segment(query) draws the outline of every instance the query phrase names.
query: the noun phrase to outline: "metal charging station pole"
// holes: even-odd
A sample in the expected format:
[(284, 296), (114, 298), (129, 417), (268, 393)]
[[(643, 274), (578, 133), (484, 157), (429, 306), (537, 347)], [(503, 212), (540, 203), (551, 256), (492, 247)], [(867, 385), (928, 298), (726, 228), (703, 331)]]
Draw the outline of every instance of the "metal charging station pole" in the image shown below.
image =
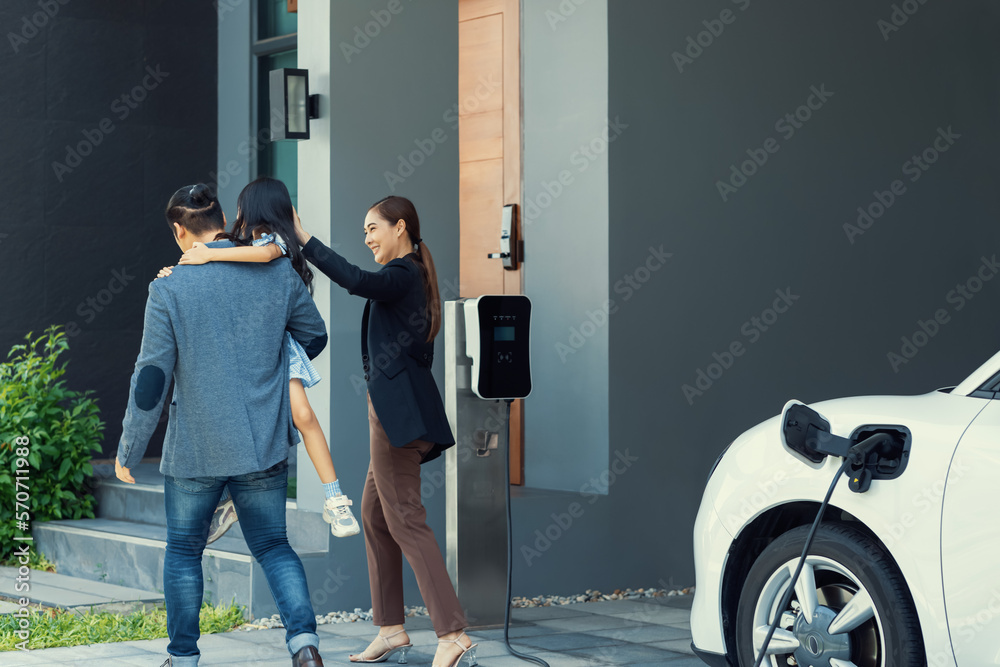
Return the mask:
[(446, 490), (446, 553), (447, 567), (460, 602), (467, 615), (470, 626), (478, 627), (503, 624), (506, 606), (507, 530), (505, 479), (505, 458), (508, 454), (503, 438), (506, 407), (500, 402), (480, 399), (471, 389), (471, 360), (466, 354), (466, 333), (462, 307), (463, 300), (444, 302), (443, 322), (445, 337), (445, 409), (457, 443), (445, 452)]

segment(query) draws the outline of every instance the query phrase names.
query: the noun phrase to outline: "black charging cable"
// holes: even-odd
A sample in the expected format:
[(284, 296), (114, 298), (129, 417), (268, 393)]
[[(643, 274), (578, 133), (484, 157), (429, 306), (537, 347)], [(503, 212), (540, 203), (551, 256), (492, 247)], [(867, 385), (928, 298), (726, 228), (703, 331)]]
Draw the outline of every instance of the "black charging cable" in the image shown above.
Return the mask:
[(788, 606), (796, 584), (802, 570), (817, 529), (820, 523), (841, 475), (853, 464), (863, 464), (868, 452), (876, 446), (889, 439), (888, 434), (878, 433), (851, 447), (847, 453), (842, 464), (834, 477), (807, 536), (799, 561), (788, 586), (776, 610), (774, 619), (770, 626), (753, 667), (760, 667), (770, 642), (779, 623), (784, 609)]
[(507, 557), (506, 590), (507, 601), (504, 622), (504, 642), (510, 654), (524, 661), (536, 663), (542, 667), (550, 667), (548, 663), (540, 658), (521, 653), (512, 647), (509, 637), (509, 629), (512, 599), (512, 565), (513, 561), (512, 540), (512, 523), (510, 485), (510, 457), (509, 453), (510, 441), (510, 414), (512, 399), (506, 399), (505, 402), (507, 406), (505, 420), (505, 441), (507, 446), (504, 450), (505, 464), (505, 481), (507, 516)]

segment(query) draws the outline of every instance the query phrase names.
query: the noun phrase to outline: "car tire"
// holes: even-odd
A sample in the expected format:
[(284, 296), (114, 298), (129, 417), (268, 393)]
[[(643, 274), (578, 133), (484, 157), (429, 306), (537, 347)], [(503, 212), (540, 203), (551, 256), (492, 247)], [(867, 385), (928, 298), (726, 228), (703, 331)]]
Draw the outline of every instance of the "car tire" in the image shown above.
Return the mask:
[[(777, 667), (837, 664), (861, 667), (919, 667), (925, 664), (924, 650), (918, 617), (905, 580), (887, 551), (872, 538), (847, 524), (820, 524), (793, 596), (786, 609), (779, 610), (782, 620), (772, 639), (762, 664)], [(788, 531), (769, 544), (755, 561), (744, 583), (736, 616), (736, 647), (739, 665), (751, 667), (800, 557), (810, 526), (803, 526)]]

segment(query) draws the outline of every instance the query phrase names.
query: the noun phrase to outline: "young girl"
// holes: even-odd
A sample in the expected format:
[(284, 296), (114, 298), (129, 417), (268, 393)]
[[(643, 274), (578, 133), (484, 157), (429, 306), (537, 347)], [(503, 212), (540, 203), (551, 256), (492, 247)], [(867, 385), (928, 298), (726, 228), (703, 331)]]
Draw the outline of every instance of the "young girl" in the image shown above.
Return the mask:
[[(289, 257), (293, 267), (312, 292), (312, 275), (297, 243), (288, 245), (284, 239), (295, 239), (292, 203), (286, 187), (281, 181), (261, 176), (244, 189), (237, 200), (238, 212), (232, 233), (227, 235), (238, 247), (212, 248), (198, 242), (180, 258), (179, 264), (203, 264), (210, 261), (256, 262), (265, 263), (281, 257)], [(361, 528), (349, 508), (353, 503), (341, 490), (325, 437), (306, 396), (305, 389), (319, 383), (320, 377), (302, 347), (286, 332), (285, 339), (290, 365), (290, 399), (293, 422), (300, 433), (307, 452), (323, 484), (326, 499), (322, 516), (331, 526), (331, 533), (338, 538), (359, 534)], [(208, 543), (215, 541), (238, 520), (233, 503), (226, 489), (210, 525)], [(158, 277), (171, 274), (169, 268), (164, 268)]]

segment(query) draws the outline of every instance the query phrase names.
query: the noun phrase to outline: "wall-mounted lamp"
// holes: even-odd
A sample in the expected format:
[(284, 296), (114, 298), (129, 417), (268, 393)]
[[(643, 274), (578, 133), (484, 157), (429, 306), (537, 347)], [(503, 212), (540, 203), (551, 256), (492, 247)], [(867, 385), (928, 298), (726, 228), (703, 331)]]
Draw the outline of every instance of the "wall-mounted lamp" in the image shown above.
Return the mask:
[(272, 119), (281, 119), (281, 123), (271, 122), (271, 140), (306, 140), (310, 138), (309, 123), (310, 119), (319, 117), (319, 95), (308, 95), (308, 70), (304, 69), (283, 68), (269, 72), (269, 94)]

